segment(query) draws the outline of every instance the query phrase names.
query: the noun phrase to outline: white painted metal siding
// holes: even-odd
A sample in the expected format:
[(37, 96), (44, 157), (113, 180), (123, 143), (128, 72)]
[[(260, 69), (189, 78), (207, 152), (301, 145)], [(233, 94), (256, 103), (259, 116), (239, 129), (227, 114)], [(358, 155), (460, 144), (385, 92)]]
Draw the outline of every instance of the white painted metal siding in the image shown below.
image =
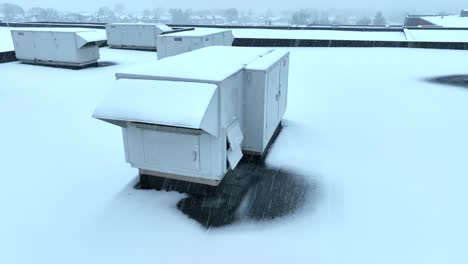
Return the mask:
[(231, 46), (233, 41), (233, 36), (231, 31), (221, 31), (213, 33), (201, 34), (193, 34), (193, 32), (188, 31), (187, 36), (182, 32), (171, 34), (159, 35), (156, 40), (158, 48), (158, 59), (162, 59), (168, 57), (195, 50), (205, 47), (214, 46)]
[(87, 63), (96, 62), (99, 58), (99, 49), (96, 42), (89, 42), (88, 45), (78, 46), (78, 37), (81, 43), (87, 41), (76, 34), (78, 32), (53, 31), (43, 30), (45, 31), (33, 30), (12, 30), (12, 36), (15, 47), (16, 57), (20, 60), (31, 62), (59, 63), (62, 64), (78, 65)]
[(210, 180), (221, 180), (224, 175), (221, 158), (222, 156), (222, 146), (221, 137), (216, 138), (199, 130), (181, 130), (169, 127), (162, 129), (156, 126), (140, 124), (129, 123), (126, 129), (124, 141), (126, 146), (125, 151), (129, 161), (133, 167), (152, 171)]
[(131, 23), (115, 23), (106, 25), (106, 32), (108, 39), (108, 45), (115, 48), (124, 48), (143, 49), (147, 49), (156, 50), (157, 44), (156, 37), (164, 32), (171, 29), (164, 25), (155, 24)]

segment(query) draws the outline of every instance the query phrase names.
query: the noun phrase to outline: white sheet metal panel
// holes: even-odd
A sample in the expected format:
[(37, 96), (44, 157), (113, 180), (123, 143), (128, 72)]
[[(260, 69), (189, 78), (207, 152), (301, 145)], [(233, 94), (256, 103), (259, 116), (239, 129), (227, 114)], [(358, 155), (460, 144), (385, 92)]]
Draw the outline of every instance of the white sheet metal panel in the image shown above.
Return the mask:
[(158, 59), (162, 59), (168, 57), (199, 49), (204, 47), (215, 46), (232, 46), (233, 36), (231, 30), (220, 29), (200, 28), (196, 28), (193, 30), (183, 31), (157, 36), (158, 54)]
[(96, 62), (99, 58), (98, 39), (102, 39), (102, 34), (95, 30), (81, 29), (38, 29), (17, 29), (11, 30), (11, 32), (15, 47), (16, 55), (19, 60), (30, 62), (47, 63), (51, 64), (80, 65)]
[(104, 35), (102, 31), (86, 31), (82, 32), (77, 32), (76, 35), (76, 39), (78, 48), (80, 48), (91, 43), (95, 43), (99, 46), (105, 42), (107, 38), (105, 34)]
[(227, 158), (231, 169), (234, 169), (240, 161), (243, 155), (242, 153), (241, 144), (243, 140), (243, 135), (238, 121), (236, 120), (227, 129), (227, 140), (229, 144), (230, 147), (227, 151)]
[(127, 161), (134, 167), (159, 173), (198, 178), (207, 180), (220, 181), (224, 175), (222, 164), (227, 162), (221, 162), (222, 150), (221, 137), (214, 137), (201, 131), (188, 129), (181, 131), (180, 129), (168, 127), (163, 128), (152, 125), (142, 124), (130, 123), (125, 129), (124, 138)]
[(267, 54), (247, 65), (245, 69), (246, 73), (245, 79), (244, 100), (244, 136), (243, 149), (249, 151), (257, 153), (263, 153), (272, 136), (285, 112), (287, 105), (288, 79), (289, 61), (289, 52), (280, 50), (276, 50)]
[(264, 138), (264, 145), (266, 146), (269, 140), (272, 136), (277, 127), (279, 120), (279, 99), (280, 69), (279, 65), (275, 65), (275, 67), (271, 68), (267, 75), (267, 79), (266, 112), (266, 118)]
[(201, 129), (214, 136), (218, 136), (218, 86), (210, 84), (147, 80), (132, 80), (125, 79), (116, 81), (114, 86), (108, 95), (94, 111), (93, 117), (107, 121), (139, 122), (144, 123), (196, 129)]
[(173, 30), (164, 24), (150, 23), (113, 23), (106, 25), (106, 33), (108, 37), (108, 43), (111, 47), (120, 48), (150, 49), (155, 50), (157, 46), (156, 40), (156, 36), (161, 34), (165, 32), (169, 32)]

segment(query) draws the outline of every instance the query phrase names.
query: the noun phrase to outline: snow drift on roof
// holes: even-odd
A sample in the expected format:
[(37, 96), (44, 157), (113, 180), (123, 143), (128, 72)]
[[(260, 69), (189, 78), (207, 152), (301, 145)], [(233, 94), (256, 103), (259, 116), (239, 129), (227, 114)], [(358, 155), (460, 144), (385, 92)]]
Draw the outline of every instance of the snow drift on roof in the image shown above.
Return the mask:
[[(217, 100), (216, 96), (217, 86), (212, 84), (166, 81), (130, 80), (118, 80), (113, 88), (108, 95), (94, 111), (93, 117), (99, 119), (106, 121), (117, 121), (138, 122), (152, 124), (172, 126), (196, 129), (201, 129), (213, 135), (217, 136)], [(209, 120), (205, 116), (209, 114), (214, 116), (210, 116)]]

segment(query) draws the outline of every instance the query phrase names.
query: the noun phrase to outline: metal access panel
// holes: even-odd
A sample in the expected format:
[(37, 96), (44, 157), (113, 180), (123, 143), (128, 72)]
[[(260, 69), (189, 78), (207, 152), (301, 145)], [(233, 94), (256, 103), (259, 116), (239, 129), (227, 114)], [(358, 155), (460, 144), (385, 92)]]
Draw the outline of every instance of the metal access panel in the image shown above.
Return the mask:
[(182, 32), (171, 34), (167, 34), (158, 36), (156, 41), (158, 49), (158, 59), (162, 59), (167, 57), (176, 55), (195, 50), (206, 47), (213, 46), (231, 46), (233, 41), (233, 36), (231, 31), (223, 31), (215, 32), (204, 34), (203, 33), (197, 34), (190, 34), (191, 30), (186, 32)]
[(271, 140), (286, 110), (287, 104), (288, 81), (289, 61), (289, 53), (275, 51), (260, 58), (246, 67), (244, 97), (243, 95), (245, 109), (244, 112), (244, 140), (242, 149), (246, 151), (262, 154)]
[(219, 139), (208, 134), (200, 130), (189, 129), (174, 127), (164, 127), (146, 124), (130, 123), (124, 130), (124, 143), (127, 161), (134, 167), (145, 170), (171, 175), (176, 175), (179, 177), (187, 177), (213, 181), (216, 182), (221, 180), (224, 175), (221, 161), (222, 153), (222, 145)]
[(106, 33), (108, 41), (108, 45), (114, 48), (142, 49), (149, 50), (156, 50), (157, 45), (156, 40), (156, 36), (168, 30), (172, 30), (166, 26), (161, 24), (141, 23), (114, 23), (106, 25)]
[[(12, 36), (15, 48), (16, 56), (19, 60), (30, 63), (71, 66), (85, 65), (91, 63), (95, 63), (99, 58), (99, 53), (98, 42), (92, 30), (88, 31), (76, 31), (40, 30), (12, 30)], [(87, 37), (92, 37), (93, 39), (88, 41)]]

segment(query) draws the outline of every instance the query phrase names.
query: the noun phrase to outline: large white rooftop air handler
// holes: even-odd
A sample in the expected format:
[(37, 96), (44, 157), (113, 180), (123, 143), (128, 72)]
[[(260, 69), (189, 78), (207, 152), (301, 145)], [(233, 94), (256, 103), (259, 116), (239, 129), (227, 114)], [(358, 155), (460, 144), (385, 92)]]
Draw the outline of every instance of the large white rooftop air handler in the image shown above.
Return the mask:
[(169, 27), (164, 24), (144, 23), (113, 23), (111, 24), (107, 24), (106, 26), (107, 44), (112, 48), (136, 49), (151, 50), (156, 50), (156, 37), (161, 34), (173, 31), (173, 29)]
[(206, 28), (195, 28), (195, 29), (166, 34), (157, 36), (158, 59), (162, 59), (168, 57), (210, 46), (232, 46), (234, 38), (231, 30)]
[(154, 63), (142, 65), (116, 74), (117, 80), (114, 88), (94, 112), (94, 117), (122, 127), (123, 131), (126, 161), (140, 170), (140, 174), (204, 184), (217, 186), (229, 170), (235, 169), (244, 154), (263, 155), (274, 137), (274, 133), (280, 126), (280, 121), (285, 111), (288, 85), (289, 52), (258, 48), (222, 47), (210, 47), (168, 58)]
[(91, 65), (95, 65), (100, 57), (99, 50), (99, 46), (107, 40), (103, 30), (71, 28), (36, 28), (34, 29), (12, 29), (11, 32), (17, 59), (23, 62), (37, 64), (42, 64), (58, 66), (79, 67), (83, 67)]

